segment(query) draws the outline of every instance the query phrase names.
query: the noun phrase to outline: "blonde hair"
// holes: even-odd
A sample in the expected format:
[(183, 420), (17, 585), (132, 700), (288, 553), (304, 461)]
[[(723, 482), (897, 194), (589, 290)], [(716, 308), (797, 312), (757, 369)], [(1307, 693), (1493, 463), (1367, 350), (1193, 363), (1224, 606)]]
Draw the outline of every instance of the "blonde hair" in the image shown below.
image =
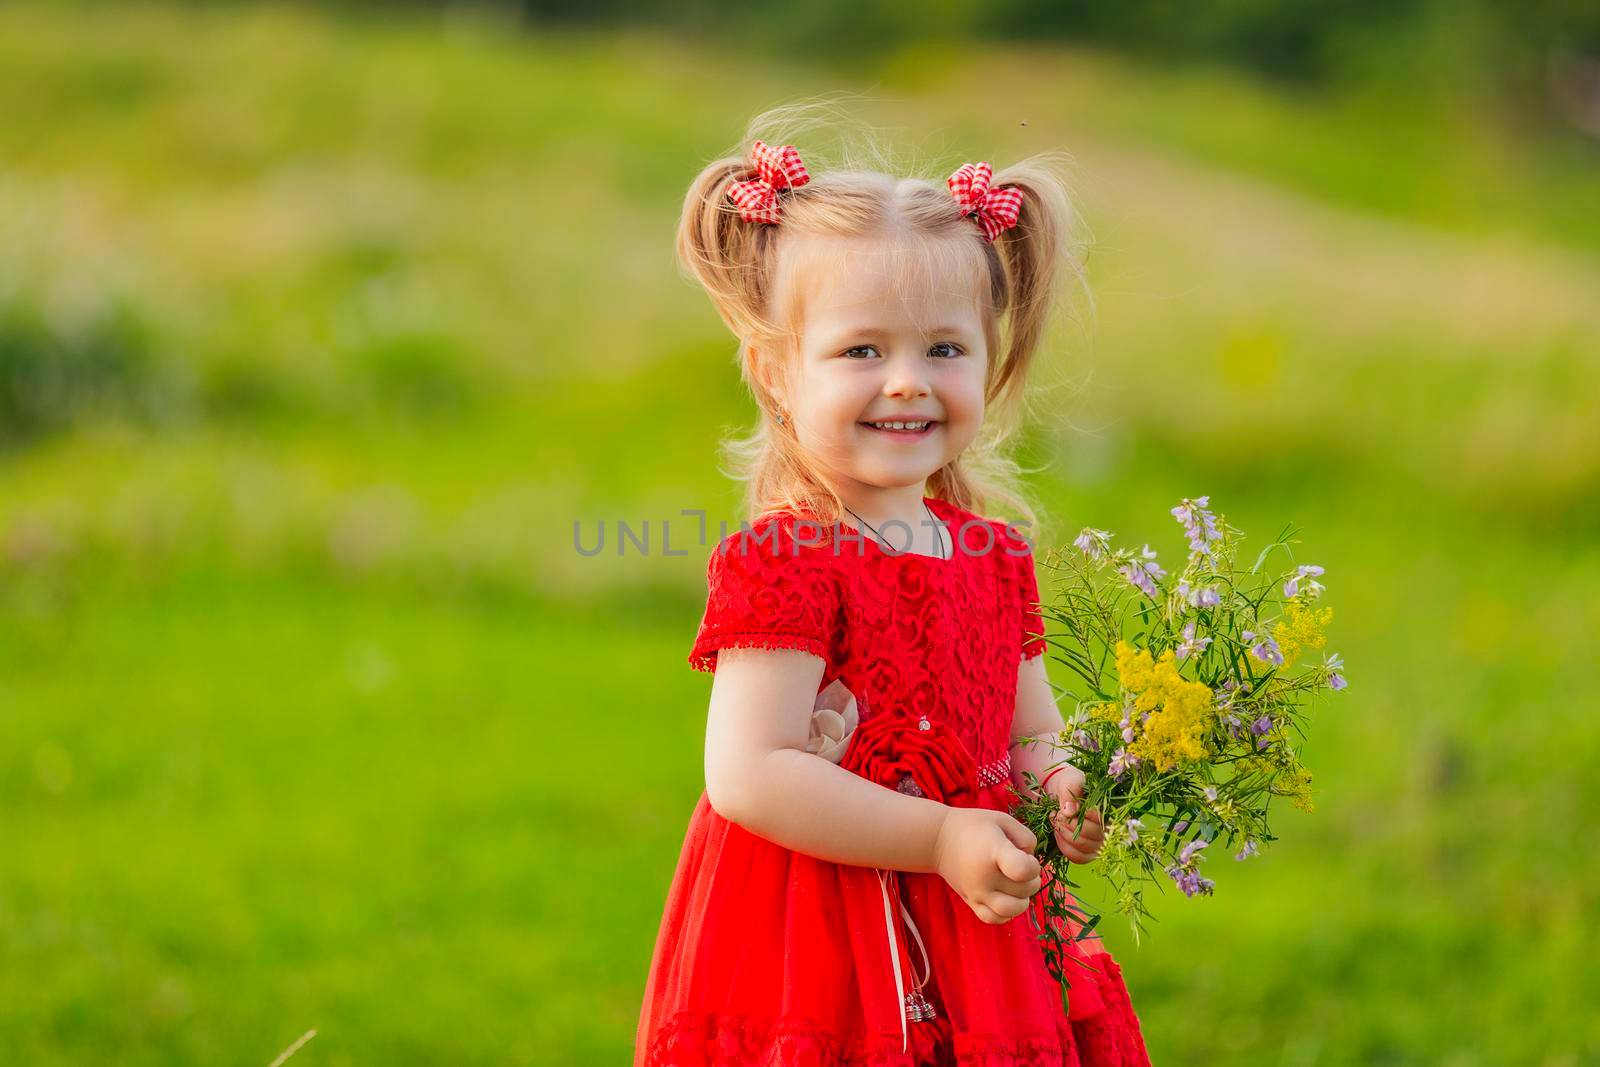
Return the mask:
[(994, 172), (993, 186), (1017, 186), (1023, 197), (1018, 223), (987, 243), (976, 220), (963, 216), (943, 177), (895, 177), (869, 168), (816, 169), (822, 153), (797, 144), (811, 180), (779, 194), (781, 221), (775, 225), (746, 222), (728, 196), (729, 186), (754, 174), (749, 153), (756, 139), (781, 147), (806, 107), (777, 108), (754, 119), (738, 152), (708, 164), (691, 183), (680, 218), (676, 247), (680, 263), (705, 288), (724, 323), (740, 339), (737, 364), (763, 415), (752, 434), (722, 442), (732, 469), (725, 472), (744, 483), (747, 519), (782, 510), (811, 516), (831, 527), (842, 515), (843, 502), (811, 468), (795, 436), (792, 421), (777, 425), (778, 405), (767, 380), (783, 380), (800, 338), (790, 315), (781, 323), (775, 313), (786, 294), (773, 291), (780, 250), (791, 236), (877, 237), (910, 246), (917, 254), (899, 257), (901, 290), (929, 272), (928, 262), (970, 270), (978, 287), (990, 356), (984, 385), (985, 419), (978, 437), (966, 451), (930, 476), (927, 494), (983, 517), (999, 511), (1033, 527), (1038, 517), (1022, 486), (1021, 469), (1004, 449), (1025, 415), (1024, 385), (1042, 341), (1063, 265), (1081, 279), (1081, 265), (1071, 241), (1071, 201), (1052, 154), (1038, 155)]

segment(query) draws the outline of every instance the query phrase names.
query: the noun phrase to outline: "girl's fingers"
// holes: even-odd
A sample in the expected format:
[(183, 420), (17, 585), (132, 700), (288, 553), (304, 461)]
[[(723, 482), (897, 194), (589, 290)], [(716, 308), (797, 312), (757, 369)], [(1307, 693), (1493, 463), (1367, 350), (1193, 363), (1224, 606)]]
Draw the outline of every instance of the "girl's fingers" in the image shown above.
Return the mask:
[(1099, 851), (1103, 842), (1098, 838), (1083, 838), (1073, 839), (1067, 834), (1057, 834), (1057, 843), (1063, 854), (1072, 862), (1083, 864), (1090, 862)]
[(1002, 877), (997, 882), (996, 889), (998, 893), (1014, 898), (1020, 898), (1025, 899), (1033, 895), (1042, 885), (1042, 875), (1037, 875), (1031, 879), (1018, 881)]
[(1062, 853), (1070, 862), (1082, 865), (1086, 865), (1092, 862), (1093, 857), (1075, 848), (1067, 848), (1063, 847)]
[(1016, 897), (997, 893), (991, 895), (986, 903), (989, 909), (1005, 919), (1013, 918), (1025, 911), (1027, 907), (1027, 897)]
[(983, 922), (993, 925), (1004, 921), (1005, 919), (985, 904), (980, 902), (976, 902), (971, 905), (975, 913)]
[(996, 866), (1001, 876), (1013, 882), (1025, 883), (1040, 873), (1040, 862), (1031, 854), (1016, 848), (1003, 847), (996, 858)]
[(1093, 818), (1086, 817), (1081, 826), (1074, 820), (1069, 820), (1057, 828), (1058, 836), (1064, 835), (1070, 840), (1076, 840), (1080, 842), (1093, 841), (1103, 841), (1104, 831), (1103, 825)]
[(1077, 814), (1058, 813), (1055, 830), (1056, 841), (1063, 854), (1070, 862), (1088, 864), (1097, 855), (1104, 841), (1104, 828), (1101, 814), (1097, 808), (1084, 812), (1081, 823)]
[[(1097, 811), (1088, 811), (1083, 818), (1083, 833), (1106, 833), (1106, 825), (1101, 820), (1101, 814)], [(1077, 827), (1078, 822), (1075, 818), (1066, 823), (1071, 827)]]
[(991, 881), (991, 888), (1013, 897), (1025, 898), (1030, 896), (1042, 886), (1042, 866), (1032, 857), (1028, 857), (1027, 869), (1031, 872), (1027, 877), (1013, 878), (1007, 875), (1003, 867), (997, 867), (994, 877)]

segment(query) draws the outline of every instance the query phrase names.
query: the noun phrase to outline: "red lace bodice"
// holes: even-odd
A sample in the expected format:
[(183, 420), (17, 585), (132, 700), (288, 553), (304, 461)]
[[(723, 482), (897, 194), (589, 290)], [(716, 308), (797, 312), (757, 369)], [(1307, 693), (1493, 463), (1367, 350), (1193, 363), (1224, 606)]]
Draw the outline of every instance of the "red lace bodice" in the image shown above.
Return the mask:
[(1003, 759), (1009, 753), (1019, 660), (1041, 654), (1045, 648), (1031, 546), (1003, 522), (986, 520), (942, 500), (927, 498), (926, 502), (957, 548), (948, 560), (885, 548), (869, 535), (857, 538), (841, 526), (838, 538), (819, 523), (784, 512), (769, 515), (724, 538), (711, 554), (707, 571), (709, 601), (688, 661), (695, 669), (714, 671), (717, 651), (727, 647), (795, 648), (824, 659), (823, 686), (840, 677), (862, 703), (864, 718), (891, 708), (936, 718), (956, 729), (980, 765)]

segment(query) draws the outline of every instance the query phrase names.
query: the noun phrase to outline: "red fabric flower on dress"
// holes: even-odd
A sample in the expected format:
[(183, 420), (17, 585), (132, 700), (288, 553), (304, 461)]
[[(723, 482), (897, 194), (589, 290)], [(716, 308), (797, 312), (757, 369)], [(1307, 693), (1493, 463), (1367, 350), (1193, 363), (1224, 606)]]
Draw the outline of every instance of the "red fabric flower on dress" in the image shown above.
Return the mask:
[(955, 731), (926, 717), (915, 719), (880, 712), (858, 725), (840, 766), (888, 788), (915, 793), (943, 803), (970, 807), (977, 799), (977, 765), (972, 755)]

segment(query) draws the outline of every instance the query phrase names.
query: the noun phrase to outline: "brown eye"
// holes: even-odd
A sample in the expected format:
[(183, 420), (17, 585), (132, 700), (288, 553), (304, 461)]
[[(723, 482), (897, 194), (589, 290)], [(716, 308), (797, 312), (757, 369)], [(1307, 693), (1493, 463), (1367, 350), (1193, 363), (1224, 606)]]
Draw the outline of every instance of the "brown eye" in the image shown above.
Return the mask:
[(946, 342), (942, 342), (937, 344), (930, 349), (930, 354), (936, 353), (942, 349), (950, 349), (949, 355), (939, 357), (941, 358), (953, 358), (962, 354), (962, 350), (957, 346), (951, 343)]
[(872, 346), (858, 346), (846, 350), (843, 354), (848, 358), (855, 358), (850, 354), (858, 352), (874, 352), (877, 350)]

